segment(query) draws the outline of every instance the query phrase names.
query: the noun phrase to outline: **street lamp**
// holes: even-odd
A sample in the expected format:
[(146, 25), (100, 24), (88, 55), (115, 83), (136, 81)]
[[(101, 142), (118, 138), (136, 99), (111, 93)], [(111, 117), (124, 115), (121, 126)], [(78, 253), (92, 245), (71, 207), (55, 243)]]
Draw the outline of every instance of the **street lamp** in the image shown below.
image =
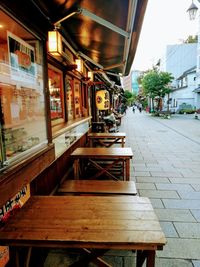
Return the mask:
[[(193, 2), (193, 0), (192, 1), (192, 2), (190, 6), (187, 11), (189, 14), (189, 16), (190, 20), (194, 20), (196, 16), (198, 8)], [(197, 1), (200, 3), (200, 0)]]

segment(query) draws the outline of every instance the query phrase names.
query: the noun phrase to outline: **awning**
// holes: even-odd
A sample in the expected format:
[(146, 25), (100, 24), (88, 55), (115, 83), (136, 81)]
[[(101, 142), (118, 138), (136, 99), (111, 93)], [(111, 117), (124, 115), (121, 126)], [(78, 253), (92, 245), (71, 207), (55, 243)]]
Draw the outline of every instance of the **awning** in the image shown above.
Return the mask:
[(67, 41), (80, 56), (94, 68), (101, 69), (107, 72), (128, 75), (136, 52), (138, 41), (148, 0), (47, 0), (36, 0), (22, 1), (22, 6), (17, 0), (1, 0), (2, 5), (9, 7), (18, 15), (27, 21), (32, 21), (32, 27), (35, 27), (45, 34), (55, 26), (60, 28), (59, 30)]

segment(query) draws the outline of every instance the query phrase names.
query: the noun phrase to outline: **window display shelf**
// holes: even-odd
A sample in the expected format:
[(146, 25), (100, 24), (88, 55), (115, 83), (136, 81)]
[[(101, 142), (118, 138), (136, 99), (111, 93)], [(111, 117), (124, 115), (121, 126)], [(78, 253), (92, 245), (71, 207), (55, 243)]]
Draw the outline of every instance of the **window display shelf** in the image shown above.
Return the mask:
[(53, 143), (55, 144), (55, 151), (56, 157), (58, 157), (63, 153), (79, 139), (85, 134), (88, 132), (89, 128), (89, 122), (88, 120), (84, 120), (84, 123), (82, 120), (81, 124), (77, 125), (74, 124), (67, 128), (66, 127), (64, 132), (64, 133), (61, 134), (53, 139)]

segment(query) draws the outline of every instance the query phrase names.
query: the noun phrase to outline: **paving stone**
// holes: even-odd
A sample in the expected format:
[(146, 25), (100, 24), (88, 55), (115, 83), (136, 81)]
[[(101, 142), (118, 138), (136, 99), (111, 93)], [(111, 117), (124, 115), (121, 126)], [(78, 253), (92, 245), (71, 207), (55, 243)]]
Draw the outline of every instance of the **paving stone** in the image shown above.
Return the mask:
[(159, 199), (155, 199), (151, 198), (150, 200), (152, 205), (154, 209), (159, 208), (164, 208), (162, 201)]
[(196, 260), (193, 260), (192, 262), (194, 267), (200, 267), (200, 261)]
[(200, 238), (200, 223), (190, 223), (178, 222), (174, 222), (174, 225), (180, 237), (185, 238)]
[[(187, 260), (177, 259), (160, 258), (156, 258), (155, 265), (157, 267), (193, 267), (193, 266), (191, 262), (192, 261)], [(196, 267), (200, 267), (200, 266), (194, 266)]]
[(179, 196), (180, 194), (181, 199), (200, 199), (200, 192), (186, 192), (181, 190), (179, 191), (178, 192)]
[(163, 203), (166, 208), (185, 209), (199, 209), (200, 205), (200, 200), (180, 200), (166, 199), (162, 199)]
[(137, 180), (137, 182), (141, 182), (146, 183), (144, 182), (149, 183), (170, 183), (169, 179), (167, 178), (165, 178), (161, 177), (163, 178), (157, 177), (142, 177), (142, 176), (140, 177), (136, 176)]
[(141, 196), (143, 196), (151, 198), (167, 198), (176, 199), (180, 199), (179, 195), (174, 191), (157, 190), (151, 190), (145, 189), (147, 190), (139, 190), (140, 197)]
[(152, 172), (154, 171), (150, 172), (152, 177), (182, 177), (182, 175), (180, 173), (176, 172), (168, 172), (164, 171), (160, 172), (154, 172), (156, 171)]
[(198, 222), (200, 222), (200, 209), (196, 210), (191, 210), (192, 215), (193, 215)]
[(167, 243), (164, 247), (163, 251), (157, 251), (157, 255), (158, 257), (180, 259), (193, 259), (200, 260), (200, 244), (199, 239), (191, 239), (171, 238), (167, 238)]
[(195, 222), (195, 219), (189, 210), (183, 209), (155, 209), (155, 213), (156, 213), (160, 221), (166, 221), (187, 222)]
[(173, 223), (171, 222), (160, 222), (161, 227), (166, 237), (166, 238), (171, 237), (178, 237), (178, 235), (175, 228), (174, 227)]
[(136, 188), (139, 189), (156, 189), (154, 184), (152, 183), (136, 183)]
[(134, 175), (136, 176), (140, 176), (149, 177), (151, 176), (150, 172), (140, 171), (142, 172), (138, 171), (135, 171)]
[(169, 178), (170, 182), (172, 183), (176, 183), (191, 184), (200, 184), (200, 175), (199, 178), (184, 178), (186, 177), (182, 178)]
[(191, 184), (191, 185), (194, 189), (196, 191), (200, 191), (200, 184)]
[(157, 189), (162, 190), (174, 190), (189, 191), (194, 191), (193, 187), (191, 185), (185, 184), (176, 184), (172, 183), (174, 184), (168, 183), (155, 183), (155, 184), (157, 188)]
[[(106, 261), (106, 262), (112, 266), (119, 267), (123, 267), (123, 258), (121, 257), (117, 257), (111, 256), (113, 257), (109, 256), (103, 256), (102, 259)], [(126, 266), (129, 267), (133, 267), (131, 266)], [(94, 266), (96, 267), (96, 265)]]

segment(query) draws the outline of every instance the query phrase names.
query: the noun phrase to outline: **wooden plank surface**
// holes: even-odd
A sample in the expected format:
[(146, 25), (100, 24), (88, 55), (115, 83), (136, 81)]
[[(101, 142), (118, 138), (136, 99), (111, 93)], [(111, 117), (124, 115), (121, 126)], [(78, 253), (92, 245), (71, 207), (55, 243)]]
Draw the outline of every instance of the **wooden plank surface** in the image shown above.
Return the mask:
[(85, 194), (89, 193), (96, 194), (104, 194), (108, 193), (111, 194), (136, 195), (137, 193), (136, 187), (134, 181), (122, 181), (102, 180), (65, 180), (60, 186), (58, 190), (58, 193), (78, 193)]
[(131, 196), (121, 196), (117, 197), (101, 196), (34, 196), (18, 211), (0, 231), (0, 245), (23, 245), (44, 246), (49, 247), (53, 246), (60, 247), (94, 248), (125, 249), (156, 249), (161, 248), (166, 242), (165, 238), (151, 204), (148, 198), (143, 198)]
[(126, 137), (126, 133), (122, 132), (112, 133), (108, 133), (104, 132), (106, 133), (90, 133), (88, 134), (88, 138), (92, 138), (90, 139), (95, 138), (93, 139), (98, 138), (100, 139), (101, 138), (105, 139), (103, 138), (117, 138), (115, 137), (120, 138)]
[(112, 148), (98, 147), (92, 148), (94, 147), (80, 147), (76, 149), (75, 149), (71, 155), (72, 158), (88, 158), (86, 157), (93, 158), (122, 158), (126, 157), (131, 158), (133, 157), (133, 153), (131, 148), (129, 147), (123, 147), (115, 148), (117, 147)]

